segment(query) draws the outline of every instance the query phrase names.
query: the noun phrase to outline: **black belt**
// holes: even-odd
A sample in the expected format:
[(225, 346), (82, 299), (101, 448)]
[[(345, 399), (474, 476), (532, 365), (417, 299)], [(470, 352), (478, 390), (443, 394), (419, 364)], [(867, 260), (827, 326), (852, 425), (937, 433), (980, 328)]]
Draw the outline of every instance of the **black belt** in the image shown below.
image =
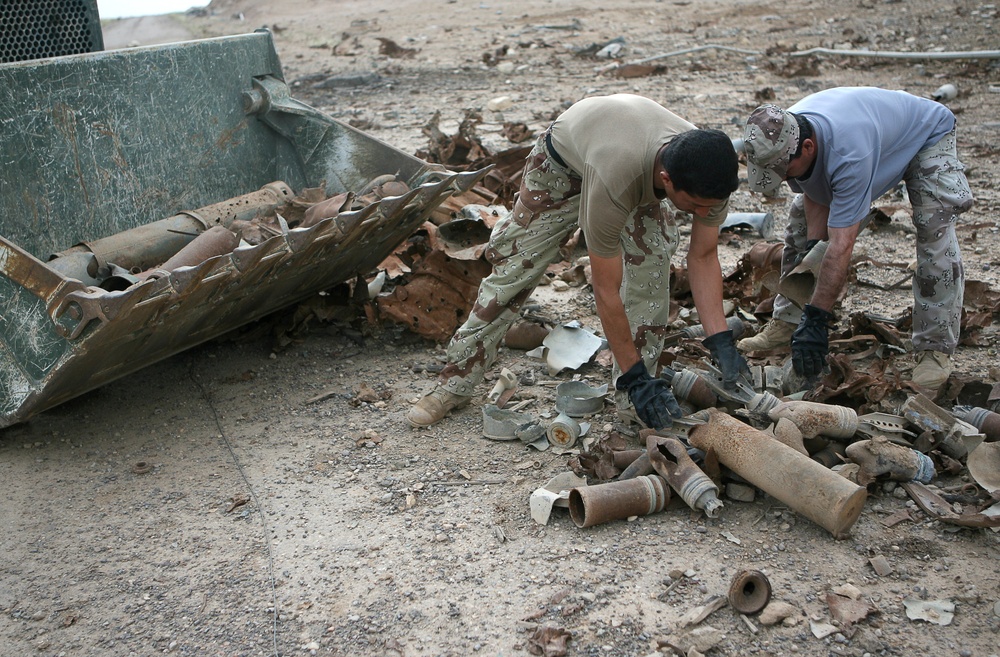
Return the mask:
[(554, 160), (561, 166), (568, 169), (568, 166), (560, 156), (553, 146), (551, 138), (551, 131), (545, 133), (545, 143), (550, 156)]

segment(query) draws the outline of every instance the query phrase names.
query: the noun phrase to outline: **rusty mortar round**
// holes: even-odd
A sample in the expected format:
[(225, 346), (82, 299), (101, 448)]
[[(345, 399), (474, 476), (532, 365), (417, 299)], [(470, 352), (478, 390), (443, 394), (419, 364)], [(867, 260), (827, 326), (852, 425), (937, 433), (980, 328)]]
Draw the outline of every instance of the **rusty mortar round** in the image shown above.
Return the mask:
[(766, 576), (758, 570), (742, 570), (735, 575), (729, 587), (728, 598), (730, 605), (740, 613), (749, 615), (754, 614), (764, 609), (770, 600), (771, 594), (771, 586)]

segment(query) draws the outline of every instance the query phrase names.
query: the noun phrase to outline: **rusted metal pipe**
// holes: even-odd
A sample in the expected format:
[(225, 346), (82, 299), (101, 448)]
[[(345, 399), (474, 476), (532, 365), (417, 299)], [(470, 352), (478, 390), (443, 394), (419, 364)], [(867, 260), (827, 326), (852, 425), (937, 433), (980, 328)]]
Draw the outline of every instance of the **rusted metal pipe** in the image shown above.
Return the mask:
[(848, 439), (854, 436), (858, 429), (858, 417), (856, 411), (851, 407), (796, 400), (781, 402), (768, 411), (769, 417), (775, 421), (781, 418), (788, 418), (798, 426), (804, 439), (809, 439), (820, 435), (832, 438)]
[(137, 279), (159, 278), (180, 267), (199, 265), (210, 258), (232, 252), (239, 244), (239, 237), (226, 227), (216, 225), (202, 233), (160, 266), (144, 271), (137, 275)]
[(698, 409), (714, 407), (718, 404), (718, 397), (699, 375), (687, 369), (676, 371), (667, 367), (663, 367), (660, 377), (669, 381), (673, 392), (677, 398), (688, 401)]
[(569, 494), (569, 509), (572, 520), (578, 527), (583, 528), (614, 520), (655, 513), (663, 510), (670, 498), (670, 489), (665, 480), (655, 474), (622, 481), (615, 481), (597, 485), (572, 488)]
[(259, 190), (191, 211), (183, 211), (173, 216), (96, 240), (77, 245), (54, 255), (48, 264), (68, 277), (80, 279), (85, 275), (90, 278), (97, 277), (97, 272), (112, 263), (130, 271), (142, 271), (155, 267), (168, 260), (199, 235), (215, 225), (229, 227), (236, 219), (245, 221), (271, 213), (291, 199), (294, 193), (285, 182), (276, 181), (264, 186)]
[(728, 599), (731, 606), (740, 613), (749, 615), (756, 613), (764, 609), (770, 600), (772, 588), (769, 581), (763, 573), (757, 570), (744, 570), (737, 573), (731, 582), (728, 593)]
[(827, 530), (837, 539), (846, 537), (862, 511), (867, 495), (866, 489), (851, 482), (764, 433), (717, 409), (706, 409), (707, 422), (692, 428), (689, 437), (691, 445), (704, 451), (713, 450), (721, 463), (752, 484)]
[(655, 472), (647, 452), (642, 449), (642, 454), (626, 467), (622, 471), (617, 480), (623, 480), (632, 479), (639, 476), (654, 474)]
[(724, 504), (718, 498), (719, 489), (715, 484), (693, 461), (688, 454), (686, 448), (680, 440), (673, 437), (654, 435), (647, 436), (647, 450), (651, 464), (656, 472), (667, 481), (672, 489), (677, 492), (690, 508), (703, 511), (709, 518), (717, 518), (720, 514)]
[(645, 449), (629, 449), (627, 450), (620, 450), (612, 452), (612, 462), (615, 467), (619, 469), (624, 469), (634, 462), (640, 457), (647, 454)]

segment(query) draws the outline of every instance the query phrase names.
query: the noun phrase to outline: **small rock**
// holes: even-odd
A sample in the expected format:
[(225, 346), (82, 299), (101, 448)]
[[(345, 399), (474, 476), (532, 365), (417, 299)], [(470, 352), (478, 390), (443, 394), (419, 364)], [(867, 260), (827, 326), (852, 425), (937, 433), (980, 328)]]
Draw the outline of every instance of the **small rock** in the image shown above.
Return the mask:
[(893, 568), (886, 558), (882, 555), (877, 555), (869, 560), (869, 562), (877, 575), (881, 577), (885, 577), (893, 572)]
[(796, 617), (801, 613), (796, 607), (782, 600), (772, 600), (762, 611), (758, 618), (759, 622), (765, 626), (771, 626), (783, 621), (787, 618)]
[(752, 503), (755, 499), (755, 489), (751, 486), (733, 482), (726, 484), (726, 497), (734, 501)]

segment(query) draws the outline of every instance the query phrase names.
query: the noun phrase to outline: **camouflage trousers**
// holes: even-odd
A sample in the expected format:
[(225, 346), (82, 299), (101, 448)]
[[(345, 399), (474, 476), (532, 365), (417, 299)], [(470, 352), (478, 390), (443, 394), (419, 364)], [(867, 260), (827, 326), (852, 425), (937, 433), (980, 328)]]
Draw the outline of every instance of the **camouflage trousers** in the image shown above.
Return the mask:
[[(958, 344), (964, 289), (964, 270), (955, 227), (959, 215), (972, 207), (973, 197), (956, 149), (956, 130), (952, 131), (936, 143), (919, 152), (909, 164), (903, 176), (912, 210), (912, 219), (916, 232), (916, 266), (912, 287), (914, 301), (912, 339), (914, 351), (929, 350), (953, 354)], [(790, 209), (782, 258), (782, 276), (792, 271), (797, 255), (803, 252), (807, 244), (804, 198), (797, 194)], [(801, 317), (801, 310), (780, 294), (775, 300), (773, 317), (797, 324)]]
[[(519, 310), (546, 272), (547, 266), (562, 259), (560, 249), (577, 230), (582, 180), (576, 173), (558, 163), (548, 152), (544, 134), (539, 137), (527, 158), (514, 208), (493, 228), (485, 256), (494, 269), (481, 283), (476, 300), (468, 318), (451, 339), (447, 351), (448, 363), (440, 375), (440, 384), (449, 392), (470, 397), (496, 359), (500, 343), (508, 329), (519, 316)], [(637, 348), (650, 371), (654, 372), (668, 327), (670, 260), (677, 247), (679, 236), (673, 217), (672, 205), (666, 201), (633, 210), (621, 239), (624, 272), (621, 294)], [(616, 362), (613, 373), (615, 379), (622, 373)], [(627, 395), (615, 401), (628, 406)]]

